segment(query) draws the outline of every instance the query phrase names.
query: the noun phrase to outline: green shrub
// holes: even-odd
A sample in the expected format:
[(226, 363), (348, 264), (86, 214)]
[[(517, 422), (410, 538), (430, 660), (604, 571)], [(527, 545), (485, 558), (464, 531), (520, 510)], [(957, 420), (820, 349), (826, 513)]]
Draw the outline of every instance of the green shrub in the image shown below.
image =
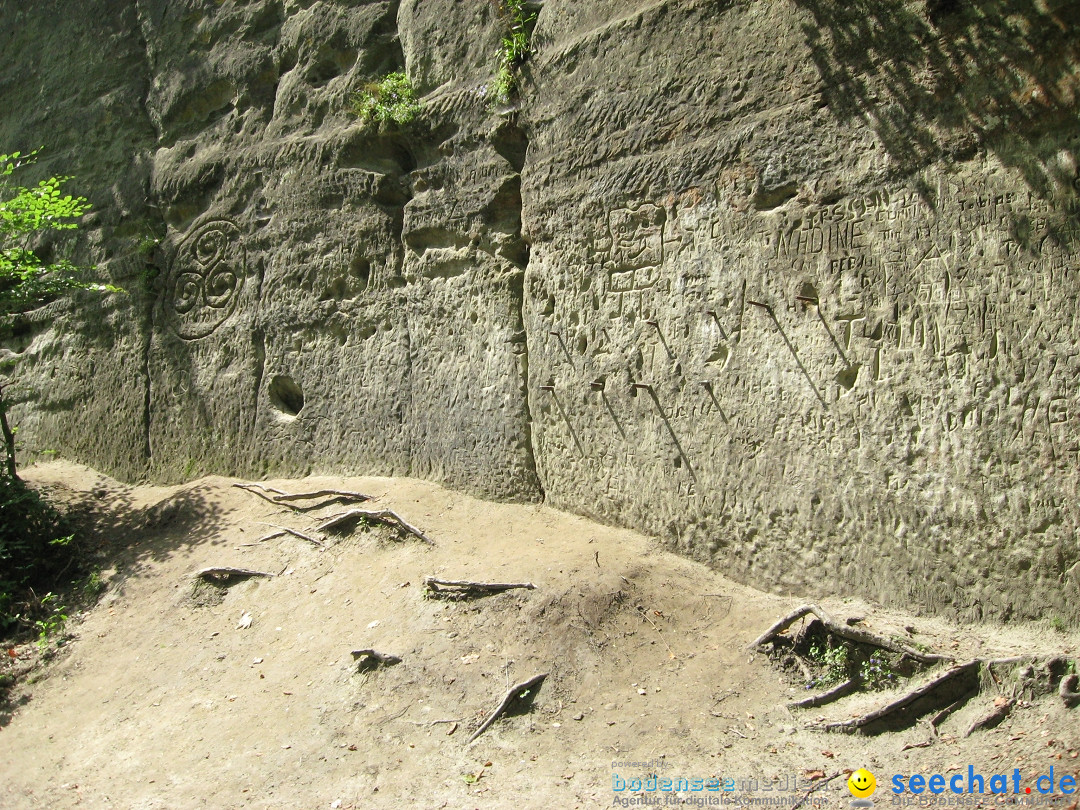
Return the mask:
[(413, 121), (420, 110), (420, 105), (416, 98), (415, 91), (407, 75), (403, 72), (395, 72), (389, 74), (377, 83), (368, 84), (362, 92), (353, 95), (351, 111), (364, 122), (389, 123), (401, 126), (406, 125)]
[[(34, 490), (21, 481), (0, 473), (0, 633), (8, 633), (20, 629), (35, 629), (41, 631), (47, 626), (55, 626), (58, 606), (50, 592), (66, 573), (70, 573), (78, 551), (71, 532), (61, 515)], [(35, 593), (47, 594), (39, 599)], [(39, 627), (38, 622), (46, 623)]]
[[(78, 574), (79, 551), (60, 514), (17, 476), (15, 432), (8, 418), (9, 402), (5, 395), (6, 377), (0, 375), (0, 438), (2, 442), (2, 469), (0, 473), (0, 635), (20, 630), (36, 630), (40, 643), (63, 628), (68, 613), (51, 589)], [(10, 331), (19, 316), (76, 289), (122, 292), (112, 285), (92, 283), (85, 274), (93, 268), (78, 267), (66, 258), (53, 256), (52, 241), (58, 232), (76, 230), (89, 205), (86, 198), (63, 193), (69, 177), (56, 175), (29, 187), (16, 184), (10, 179), (17, 171), (36, 162), (39, 150), (28, 153), (0, 154), (0, 336)], [(0, 371), (6, 376), (14, 366), (9, 360), (0, 365)]]
[(865, 686), (872, 689), (883, 689), (895, 685), (897, 677), (892, 665), (884, 653), (876, 653), (861, 664), (860, 671), (860, 678)]
[(50, 592), (39, 600), (40, 610), (36, 612), (42, 617), (33, 622), (34, 627), (38, 634), (38, 645), (40, 649), (44, 649), (49, 639), (62, 633), (68, 619), (68, 608), (61, 603), (57, 594)]
[(90, 600), (96, 600), (108, 587), (106, 581), (102, 578), (99, 570), (94, 570), (88, 576), (82, 586), (84, 595)]
[(502, 62), (497, 70), (496, 75), (491, 84), (488, 91), (493, 104), (497, 105), (509, 103), (512, 95), (516, 91), (517, 83), (516, 75), (507, 63)]
[(810, 647), (808, 654), (809, 659), (825, 671), (816, 680), (815, 685), (823, 686), (838, 683), (847, 678), (848, 662), (848, 648), (845, 646), (831, 647), (815, 645)]

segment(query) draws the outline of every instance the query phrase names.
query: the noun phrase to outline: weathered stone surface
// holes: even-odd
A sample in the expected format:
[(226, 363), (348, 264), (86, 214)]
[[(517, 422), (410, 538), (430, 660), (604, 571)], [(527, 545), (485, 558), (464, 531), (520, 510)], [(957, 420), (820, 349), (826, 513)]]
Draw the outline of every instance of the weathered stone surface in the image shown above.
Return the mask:
[(1077, 175), (1075, 11), (1001, 3), (983, 19), (962, 10), (933, 22), (920, 3), (805, 3), (657, 4), (581, 27), (554, 14), (540, 17), (548, 45), (533, 65), (535, 88), (527, 108), (532, 150), (523, 177), (527, 233), (533, 243), (526, 298), (531, 403), (541, 476), (551, 501), (668, 535), (684, 550), (760, 584), (782, 589), (859, 590), (886, 602), (910, 602), (975, 618), (1052, 609), (1075, 614), (1076, 517)]
[[(131, 292), (92, 314), (60, 304), (35, 314), (9, 347), (20, 352), (22, 438), (29, 450), (56, 449), (124, 476), (175, 479), (206, 471), (252, 474), (342, 470), (426, 476), (497, 498), (537, 499), (659, 534), (683, 551), (760, 586), (786, 591), (847, 592), (969, 619), (1048, 614), (1077, 618), (1080, 578), (1077, 511), (1080, 217), (1080, 12), (1063, 0), (832, 2), (818, 0), (543, 2), (514, 108), (493, 111), (486, 96), (505, 23), (496, 3), (425, 2), (145, 2), (22, 8), (2, 35), (15, 61), (0, 74), (5, 149), (46, 144), (52, 169), (76, 174), (98, 209), (79, 247)], [(425, 101), (419, 122), (407, 129), (365, 127), (348, 113), (349, 95), (389, 71), (405, 68)]]

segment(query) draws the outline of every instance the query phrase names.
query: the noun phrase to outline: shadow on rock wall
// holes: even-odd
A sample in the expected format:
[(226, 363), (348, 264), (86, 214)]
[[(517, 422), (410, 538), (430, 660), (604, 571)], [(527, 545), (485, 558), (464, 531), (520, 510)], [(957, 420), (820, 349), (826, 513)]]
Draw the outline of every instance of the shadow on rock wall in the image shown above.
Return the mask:
[(1080, 57), (1080, 6), (1068, 0), (991, 0), (974, 4), (958, 0), (928, 0), (924, 3), (870, 0), (835, 3), (828, 0), (794, 0), (813, 16), (813, 24), (804, 24), (804, 34), (825, 87), (823, 100), (842, 124), (859, 118), (872, 128), (903, 176), (939, 159), (964, 161), (984, 149), (1021, 171), (1032, 191), (1044, 197), (1080, 189), (1077, 155), (1080, 146), (1080, 76), (1075, 69)]

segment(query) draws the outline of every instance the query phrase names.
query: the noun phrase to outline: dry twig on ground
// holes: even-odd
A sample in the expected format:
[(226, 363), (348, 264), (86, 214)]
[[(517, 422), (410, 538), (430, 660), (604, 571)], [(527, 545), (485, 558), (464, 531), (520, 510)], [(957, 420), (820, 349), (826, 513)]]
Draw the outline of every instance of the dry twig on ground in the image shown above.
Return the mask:
[(675, 660), (677, 657), (665, 638), (657, 624), (648, 616), (648, 608), (638, 604), (635, 608), (643, 618), (652, 626), (659, 636), (667, 649), (670, 659)]
[(840, 771), (833, 775), (825, 778), (815, 783), (803, 796), (797, 803), (792, 806), (791, 810), (798, 810), (809, 798), (812, 794), (846, 772)]

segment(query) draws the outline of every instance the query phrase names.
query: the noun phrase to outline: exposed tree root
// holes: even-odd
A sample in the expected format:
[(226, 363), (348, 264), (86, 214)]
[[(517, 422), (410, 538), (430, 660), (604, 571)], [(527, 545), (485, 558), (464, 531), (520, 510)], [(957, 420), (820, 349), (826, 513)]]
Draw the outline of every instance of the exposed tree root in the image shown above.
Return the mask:
[(252, 482), (238, 482), (231, 485), (234, 487), (243, 489), (272, 502), (275, 496), (288, 494), (281, 490), (265, 485)]
[(861, 680), (857, 678), (850, 678), (829, 690), (788, 704), (788, 708), (810, 708), (824, 705), (839, 699), (857, 690), (861, 685)]
[(792, 653), (782, 659), (781, 664), (785, 666), (794, 665), (800, 669), (807, 683), (814, 681), (814, 676), (811, 670), (802, 656)]
[(225, 567), (208, 567), (197, 572), (192, 576), (217, 584), (227, 583), (231, 580), (236, 580), (254, 577), (274, 577), (273, 573), (241, 568)]
[(1080, 675), (1072, 674), (1062, 678), (1059, 687), (1059, 695), (1067, 708), (1073, 708), (1080, 704), (1080, 690), (1077, 689), (1080, 684)]
[(332, 489), (324, 489), (313, 492), (289, 494), (285, 493), (278, 494), (274, 499), (275, 502), (284, 503), (300, 500), (328, 497), (337, 500), (343, 499), (361, 502), (372, 499), (369, 495), (357, 492)]
[(486, 731), (497, 719), (503, 715), (514, 701), (523, 698), (532, 690), (540, 685), (549, 673), (543, 673), (533, 677), (514, 686), (509, 690), (496, 708), (470, 737), (466, 743), (471, 743)]
[(1000, 697), (995, 700), (994, 709), (988, 714), (972, 723), (963, 736), (968, 737), (977, 730), (994, 728), (1002, 722), (1008, 715), (1016, 703), (1016, 699), (1008, 699)]
[(373, 649), (362, 649), (358, 650), (354, 650), (350, 653), (359, 664), (359, 669), (364, 670), (375, 669), (382, 666), (392, 666), (402, 662), (402, 658), (394, 655), (379, 652)]
[(469, 581), (460, 581), (439, 579), (433, 576), (427, 576), (424, 581), (425, 586), (433, 595), (444, 593), (448, 595), (461, 594), (484, 594), (497, 593), (513, 589), (535, 589), (535, 585), (531, 583), (488, 583)]
[(795, 622), (809, 614), (815, 615), (826, 629), (832, 634), (852, 641), (877, 647), (902, 654), (924, 665), (945, 661), (953, 661), (949, 656), (924, 653), (909, 646), (861, 628), (836, 621), (819, 606), (812, 604), (808, 604), (800, 607), (780, 619), (750, 645), (751, 649), (756, 649), (773, 640)]
[(325, 543), (322, 539), (312, 536), (291, 528), (274, 524), (266, 524), (277, 530), (276, 531), (259, 538), (257, 544), (284, 535), (292, 535), (312, 543), (320, 547), (325, 548)]
[[(351, 491), (328, 489), (305, 493), (290, 493), (265, 485), (252, 482), (233, 483), (232, 486), (249, 492), (274, 504), (303, 512), (311, 511), (339, 501), (363, 502), (372, 499), (369, 495)], [(302, 506), (293, 502), (319, 498), (327, 498), (324, 502)]]
[[(939, 724), (958, 708), (981, 692), (980, 676), (985, 676), (985, 682), (992, 688), (1006, 685), (994, 673), (994, 668), (1030, 662), (1012, 687), (1014, 694), (1010, 696), (998, 695), (993, 710), (973, 723), (963, 736), (968, 736), (978, 730), (994, 728), (1006, 719), (1020, 701), (1016, 693), (1031, 690), (1045, 695), (1052, 688), (1057, 668), (1066, 664), (1062, 658), (1037, 659), (1029, 656), (999, 659), (977, 659), (954, 667), (873, 711), (858, 717), (817, 727), (829, 731), (854, 732), (870, 735), (911, 726), (922, 716), (938, 709), (929, 722), (935, 736)], [(1074, 692), (1078, 679), (1075, 674), (1061, 677), (1057, 690), (1068, 708), (1080, 704), (1080, 695)], [(1035, 672), (1036, 664), (1042, 672)]]
[(973, 691), (963, 696), (948, 706), (937, 712), (934, 716), (930, 718), (929, 723), (932, 733), (937, 736), (937, 727), (954, 712), (978, 693)]
[[(817, 723), (809, 727), (823, 730), (873, 735), (886, 731), (910, 727), (927, 715), (933, 713), (929, 721), (930, 739), (917, 745), (931, 745), (936, 738), (938, 725), (959, 708), (986, 689), (998, 693), (992, 711), (972, 723), (965, 736), (981, 729), (993, 728), (1003, 722), (1025, 695), (1030, 699), (1056, 691), (1068, 708), (1080, 705), (1080, 677), (1072, 673), (1073, 663), (1062, 657), (1016, 656), (996, 659), (975, 659), (936, 673), (927, 681), (868, 713), (841, 721)], [(846, 665), (848, 679), (827, 691), (787, 704), (791, 710), (825, 705), (872, 684), (865, 668), (870, 665), (869, 674), (886, 672), (908, 659), (924, 666), (954, 660), (946, 656), (914, 649), (900, 640), (885, 637), (855, 626), (859, 621), (837, 622), (817, 605), (806, 604), (786, 614), (749, 646), (755, 651), (770, 643), (775, 650), (791, 650), (778, 658), (780, 666), (788, 666), (793, 658), (806, 675), (806, 665), (798, 653), (799, 645), (823, 645), (813, 622), (807, 627), (806, 634), (793, 638), (782, 636), (795, 621), (812, 614), (819, 620), (825, 633), (861, 645), (880, 648), (900, 656), (898, 660), (882, 662), (853, 647), (859, 657)], [(864, 669), (855, 674), (854, 668), (861, 660)], [(835, 661), (825, 660), (830, 669), (839, 666)], [(887, 677), (893, 681), (896, 672)]]
[(429, 545), (435, 545), (435, 543), (418, 529), (407, 522), (392, 510), (377, 510), (371, 511), (360, 509), (353, 509), (342, 513), (325, 518), (318, 526), (319, 531), (338, 529), (363, 520), (381, 523), (413, 535)]
[(891, 701), (878, 709), (858, 717), (843, 721), (825, 724), (822, 728), (827, 731), (872, 734), (913, 725), (920, 716), (957, 701), (957, 696), (977, 691), (979, 683), (979, 672), (982, 662), (975, 660), (952, 668), (943, 674)]

